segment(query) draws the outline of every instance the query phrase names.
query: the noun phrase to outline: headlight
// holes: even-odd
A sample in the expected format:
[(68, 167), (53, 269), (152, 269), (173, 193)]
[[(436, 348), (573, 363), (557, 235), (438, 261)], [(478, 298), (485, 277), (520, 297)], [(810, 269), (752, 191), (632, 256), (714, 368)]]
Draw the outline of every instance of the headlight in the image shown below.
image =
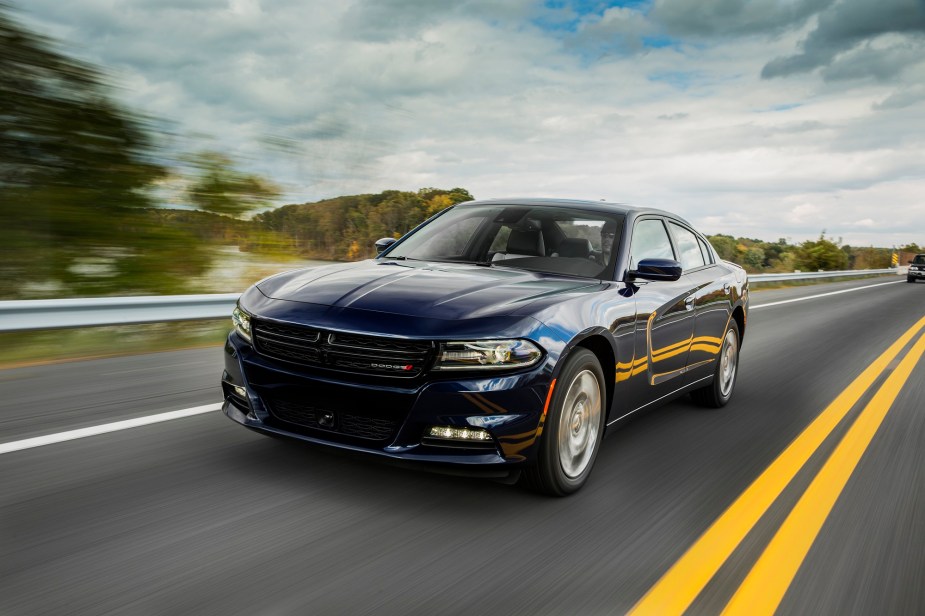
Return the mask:
[(498, 369), (526, 367), (536, 364), (542, 356), (542, 350), (528, 340), (488, 340), (484, 341), (458, 341), (442, 343), (433, 370), (445, 370)]
[(246, 340), (250, 343), (252, 341), (251, 328), (251, 316), (240, 308), (240, 306), (236, 306), (232, 314), (232, 319), (235, 331)]

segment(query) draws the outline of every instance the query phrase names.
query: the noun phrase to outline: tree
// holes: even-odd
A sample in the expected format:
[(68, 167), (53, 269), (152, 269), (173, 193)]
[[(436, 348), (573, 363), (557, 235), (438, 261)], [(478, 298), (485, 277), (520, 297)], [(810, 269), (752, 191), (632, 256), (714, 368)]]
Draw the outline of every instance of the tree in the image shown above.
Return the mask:
[(707, 238), (722, 260), (735, 261), (738, 253), (737, 248), (737, 243), (732, 236), (721, 234), (717, 234)]
[(802, 243), (797, 250), (797, 260), (801, 268), (809, 271), (824, 270), (829, 271), (846, 269), (848, 265), (848, 255), (833, 242), (825, 238), (824, 230), (817, 241), (808, 240)]
[(433, 213), (432, 207), (439, 211), (450, 205), (472, 199), (471, 193), (461, 188), (447, 189), (425, 188), (415, 192), (389, 190), (376, 194), (344, 196), (312, 203), (294, 204), (257, 214), (253, 219), (261, 228), (295, 239), (301, 254), (309, 258), (332, 259), (353, 259), (375, 256), (374, 242), (383, 237), (399, 237), (422, 222)]
[(121, 107), (112, 97), (99, 70), (59, 53), (49, 39), (33, 34), (12, 19), (7, 8), (0, 3), (0, 222), (6, 239), (0, 245), (0, 295), (7, 297), (181, 291), (188, 277), (202, 272), (208, 264), (208, 254), (199, 248), (195, 237), (180, 230), (159, 228), (140, 210), (154, 205), (148, 190), (167, 170), (158, 163), (154, 137), (147, 120)]
[(265, 206), (280, 194), (280, 189), (269, 181), (257, 175), (245, 173), (236, 169), (230, 158), (218, 152), (204, 151), (187, 158), (188, 162), (197, 170), (197, 175), (187, 189), (187, 194), (190, 202), (200, 209), (209, 212), (236, 217)]
[(765, 261), (765, 250), (758, 246), (753, 246), (748, 248), (743, 257), (743, 264), (753, 271), (759, 271), (762, 267)]

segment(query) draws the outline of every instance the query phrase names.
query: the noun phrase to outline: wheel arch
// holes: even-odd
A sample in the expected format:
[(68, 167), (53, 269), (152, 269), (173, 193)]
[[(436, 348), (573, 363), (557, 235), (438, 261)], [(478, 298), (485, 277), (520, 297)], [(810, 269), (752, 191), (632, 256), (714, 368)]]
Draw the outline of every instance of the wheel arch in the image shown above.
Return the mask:
[(746, 326), (746, 314), (741, 304), (733, 310), (732, 318), (735, 320), (739, 330), (739, 344), (741, 348), (744, 337)]
[(569, 349), (583, 348), (594, 354), (598, 360), (604, 376), (606, 395), (606, 407), (605, 418), (608, 417), (613, 404), (615, 386), (616, 360), (613, 345), (604, 335), (597, 333), (583, 338)]

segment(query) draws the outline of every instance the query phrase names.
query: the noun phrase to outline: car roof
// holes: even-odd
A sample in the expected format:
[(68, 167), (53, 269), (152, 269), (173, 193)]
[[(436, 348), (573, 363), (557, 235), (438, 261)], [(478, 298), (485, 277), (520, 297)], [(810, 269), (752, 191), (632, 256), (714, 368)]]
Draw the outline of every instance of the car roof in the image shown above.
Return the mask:
[(502, 198), (496, 199), (477, 200), (460, 203), (455, 207), (462, 207), (488, 205), (517, 206), (532, 206), (555, 207), (566, 209), (576, 209), (598, 211), (604, 213), (633, 214), (637, 215), (652, 214), (673, 218), (688, 224), (682, 217), (663, 210), (635, 206), (619, 203), (599, 201), (568, 199), (540, 198)]

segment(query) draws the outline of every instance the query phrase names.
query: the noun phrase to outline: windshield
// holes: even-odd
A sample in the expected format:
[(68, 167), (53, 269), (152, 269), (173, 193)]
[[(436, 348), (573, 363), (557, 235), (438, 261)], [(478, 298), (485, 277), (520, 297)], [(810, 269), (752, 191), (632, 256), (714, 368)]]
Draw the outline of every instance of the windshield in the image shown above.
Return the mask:
[(610, 271), (623, 223), (623, 215), (560, 207), (487, 205), (455, 207), (418, 230), (399, 244), (384, 253), (381, 258), (477, 263), (482, 265), (512, 267), (534, 271), (602, 278)]
[(912, 263), (918, 265), (925, 265), (925, 254), (919, 254), (921, 255), (916, 255), (913, 260)]

